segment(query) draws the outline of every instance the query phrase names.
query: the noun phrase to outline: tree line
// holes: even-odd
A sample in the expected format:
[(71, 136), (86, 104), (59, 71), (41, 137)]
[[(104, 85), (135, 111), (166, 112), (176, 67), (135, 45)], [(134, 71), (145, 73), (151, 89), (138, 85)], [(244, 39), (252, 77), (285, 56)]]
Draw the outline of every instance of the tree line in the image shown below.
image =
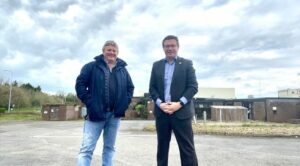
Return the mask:
[[(17, 81), (13, 81), (12, 86), (11, 107), (17, 108), (32, 107), (39, 107), (43, 105), (44, 104), (79, 104), (80, 102), (77, 98), (75, 94), (69, 93), (67, 94), (63, 92), (58, 92), (57, 94), (53, 95), (52, 95), (42, 92), (42, 88), (39, 85), (35, 87), (29, 83), (21, 84), (20, 85)], [(0, 108), (7, 108), (9, 99), (10, 84), (6, 82), (2, 82), (1, 84), (0, 82)]]

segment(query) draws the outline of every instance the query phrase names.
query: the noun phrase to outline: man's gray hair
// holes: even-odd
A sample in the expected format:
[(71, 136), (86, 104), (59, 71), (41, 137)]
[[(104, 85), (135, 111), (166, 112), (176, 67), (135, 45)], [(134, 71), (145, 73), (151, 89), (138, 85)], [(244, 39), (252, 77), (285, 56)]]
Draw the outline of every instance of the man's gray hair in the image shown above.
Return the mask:
[(107, 46), (112, 46), (116, 48), (117, 52), (119, 52), (118, 46), (116, 42), (112, 40), (107, 40), (109, 41), (106, 41), (102, 48), (103, 53), (104, 52), (104, 48)]

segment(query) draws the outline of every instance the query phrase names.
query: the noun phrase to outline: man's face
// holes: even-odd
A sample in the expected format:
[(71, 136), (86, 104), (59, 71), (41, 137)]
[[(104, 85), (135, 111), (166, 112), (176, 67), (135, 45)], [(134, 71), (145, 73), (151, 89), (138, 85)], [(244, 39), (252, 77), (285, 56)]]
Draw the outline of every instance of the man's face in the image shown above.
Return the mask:
[(176, 40), (175, 39), (171, 39), (169, 40), (165, 40), (163, 44), (163, 48), (166, 56), (168, 58), (174, 58), (178, 55), (177, 54), (179, 48)]
[(109, 45), (107, 46), (105, 46), (103, 52), (104, 57), (108, 62), (112, 63), (112, 62), (114, 63), (116, 61), (118, 52), (116, 48), (116, 47)]

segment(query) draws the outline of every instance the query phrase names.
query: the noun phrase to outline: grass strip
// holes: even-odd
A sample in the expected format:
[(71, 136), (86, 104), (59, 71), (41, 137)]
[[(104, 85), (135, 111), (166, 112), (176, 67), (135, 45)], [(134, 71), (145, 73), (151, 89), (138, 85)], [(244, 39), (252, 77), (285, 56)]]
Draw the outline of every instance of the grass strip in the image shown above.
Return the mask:
[[(195, 134), (220, 135), (232, 136), (263, 137), (296, 137), (296, 138), (300, 137), (300, 124), (277, 123), (263, 122), (250, 121), (250, 122), (221, 123), (217, 122), (201, 123), (193, 124), (193, 130)], [(154, 125), (147, 125), (143, 130), (145, 131), (149, 131), (153, 132), (156, 130)]]

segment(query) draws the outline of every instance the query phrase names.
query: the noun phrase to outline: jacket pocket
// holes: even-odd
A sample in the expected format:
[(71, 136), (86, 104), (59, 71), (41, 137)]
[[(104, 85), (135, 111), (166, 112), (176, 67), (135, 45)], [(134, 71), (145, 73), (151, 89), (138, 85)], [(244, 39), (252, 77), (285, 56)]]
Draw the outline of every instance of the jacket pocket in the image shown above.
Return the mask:
[(98, 113), (99, 115), (99, 109), (98, 111), (99, 107), (98, 109), (97, 104), (95, 100), (96, 99), (91, 99), (91, 100), (87, 106), (87, 113), (90, 118), (97, 117), (99, 117)]
[(100, 121), (104, 119), (105, 119), (105, 113), (103, 109), (103, 105), (101, 103), (97, 103), (97, 100), (96, 99), (92, 99), (90, 103), (87, 106), (87, 114), (89, 118), (89, 120), (94, 121)]
[(94, 103), (92, 98), (88, 100), (87, 99), (86, 106), (87, 110), (87, 114), (90, 115), (94, 108), (93, 109), (94, 105), (93, 107)]

